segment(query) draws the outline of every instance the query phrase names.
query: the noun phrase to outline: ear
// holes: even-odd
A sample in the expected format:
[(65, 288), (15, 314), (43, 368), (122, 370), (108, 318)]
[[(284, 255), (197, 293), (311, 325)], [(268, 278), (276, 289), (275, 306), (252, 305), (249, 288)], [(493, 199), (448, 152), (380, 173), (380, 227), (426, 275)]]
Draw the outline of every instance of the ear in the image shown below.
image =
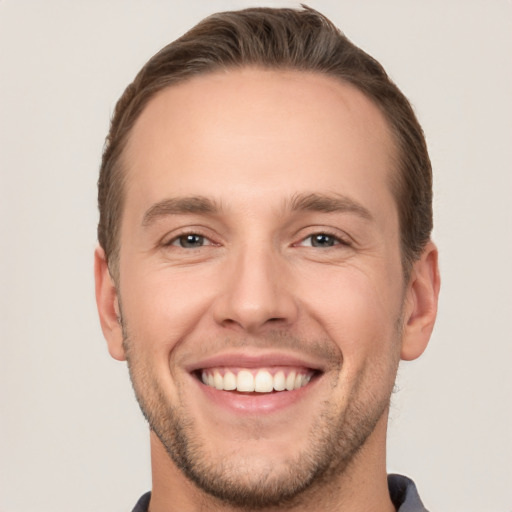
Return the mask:
[(419, 260), (414, 263), (407, 289), (404, 311), (404, 320), (401, 356), (402, 360), (413, 360), (419, 357), (426, 348), (433, 329), (437, 313), (438, 298), (440, 286), (440, 278), (438, 264), (438, 252), (434, 243), (428, 242)]
[(95, 288), (96, 301), (102, 330), (107, 343), (110, 354), (115, 359), (122, 361), (126, 360), (123, 344), (123, 337), (122, 328), (120, 320), (120, 309), (115, 284), (110, 274), (106, 258), (104, 251), (101, 247), (97, 247), (94, 254)]

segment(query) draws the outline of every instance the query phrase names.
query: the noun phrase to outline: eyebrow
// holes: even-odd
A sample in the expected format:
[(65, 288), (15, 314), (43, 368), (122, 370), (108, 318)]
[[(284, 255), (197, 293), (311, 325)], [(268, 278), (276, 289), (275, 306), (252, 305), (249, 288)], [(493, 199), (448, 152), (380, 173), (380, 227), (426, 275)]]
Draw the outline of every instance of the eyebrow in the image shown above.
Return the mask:
[(219, 204), (211, 199), (200, 196), (192, 196), (188, 197), (180, 197), (168, 198), (158, 202), (151, 206), (144, 214), (142, 222), (142, 226), (148, 226), (160, 218), (171, 215), (196, 214), (214, 214), (219, 212), (221, 208)]
[(330, 213), (353, 213), (369, 221), (373, 220), (373, 216), (368, 209), (356, 201), (347, 196), (338, 194), (328, 195), (313, 193), (310, 194), (297, 194), (292, 197), (290, 203), (290, 207), (292, 211), (312, 211)]
[[(366, 220), (373, 220), (373, 217), (369, 210), (359, 203), (349, 197), (338, 194), (327, 195), (315, 193), (307, 194), (294, 194), (287, 203), (287, 208), (293, 212), (305, 211), (331, 213), (352, 213), (361, 217)], [(142, 222), (142, 226), (147, 227), (159, 219), (171, 215), (198, 214), (200, 215), (217, 214), (222, 210), (220, 204), (214, 200), (203, 196), (187, 196), (185, 197), (177, 197), (167, 198), (154, 204), (145, 212)]]

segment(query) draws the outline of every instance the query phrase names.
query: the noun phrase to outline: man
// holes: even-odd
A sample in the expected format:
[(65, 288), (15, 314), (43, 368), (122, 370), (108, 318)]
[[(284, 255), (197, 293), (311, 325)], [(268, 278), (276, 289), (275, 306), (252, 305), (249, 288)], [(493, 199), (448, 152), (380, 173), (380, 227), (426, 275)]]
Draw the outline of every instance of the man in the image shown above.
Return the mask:
[(112, 357), (127, 361), (136, 396), (151, 429), (152, 493), (142, 497), (134, 510), (155, 512), (213, 510), (425, 511), (412, 482), (404, 477), (386, 475), (385, 446), (389, 401), (400, 359), (416, 359), (426, 347), (435, 321), (439, 283), (436, 248), (430, 240), (432, 213), (431, 169), (423, 134), (409, 104), (378, 63), (347, 40), (327, 19), (309, 8), (299, 9), (251, 9), (213, 15), (157, 54), (144, 67), (117, 103), (103, 158), (99, 183), (99, 247), (95, 254), (96, 295), (102, 328)]

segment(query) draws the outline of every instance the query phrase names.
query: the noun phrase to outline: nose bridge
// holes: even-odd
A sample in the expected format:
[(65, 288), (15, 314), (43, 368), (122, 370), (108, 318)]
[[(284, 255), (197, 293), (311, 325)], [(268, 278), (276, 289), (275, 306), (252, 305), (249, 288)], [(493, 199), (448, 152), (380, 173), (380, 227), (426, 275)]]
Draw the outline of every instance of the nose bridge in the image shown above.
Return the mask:
[(296, 309), (294, 299), (290, 289), (285, 282), (286, 266), (282, 256), (270, 243), (258, 243), (248, 242), (234, 250), (227, 262), (226, 277), (222, 291), (219, 295), (216, 306), (216, 321), (225, 325), (237, 325), (247, 331), (254, 331), (268, 324), (279, 322), (283, 324), (293, 321), (296, 314)]

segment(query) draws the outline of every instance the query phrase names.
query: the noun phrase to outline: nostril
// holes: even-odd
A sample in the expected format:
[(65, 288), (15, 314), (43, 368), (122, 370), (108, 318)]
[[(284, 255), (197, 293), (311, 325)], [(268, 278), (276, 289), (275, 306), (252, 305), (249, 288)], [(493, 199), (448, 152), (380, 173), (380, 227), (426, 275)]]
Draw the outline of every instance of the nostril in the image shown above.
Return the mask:
[(268, 327), (271, 325), (275, 326), (280, 325), (286, 323), (286, 318), (282, 317), (274, 317), (266, 318), (262, 315), (258, 317), (241, 316), (240, 319), (234, 318), (224, 318), (220, 323), (223, 327), (231, 329), (234, 328), (242, 328), (243, 330), (250, 331), (257, 329)]
[(226, 327), (230, 327), (234, 326), (239, 325), (237, 321), (233, 320), (234, 319), (227, 318), (222, 321), (222, 326)]

